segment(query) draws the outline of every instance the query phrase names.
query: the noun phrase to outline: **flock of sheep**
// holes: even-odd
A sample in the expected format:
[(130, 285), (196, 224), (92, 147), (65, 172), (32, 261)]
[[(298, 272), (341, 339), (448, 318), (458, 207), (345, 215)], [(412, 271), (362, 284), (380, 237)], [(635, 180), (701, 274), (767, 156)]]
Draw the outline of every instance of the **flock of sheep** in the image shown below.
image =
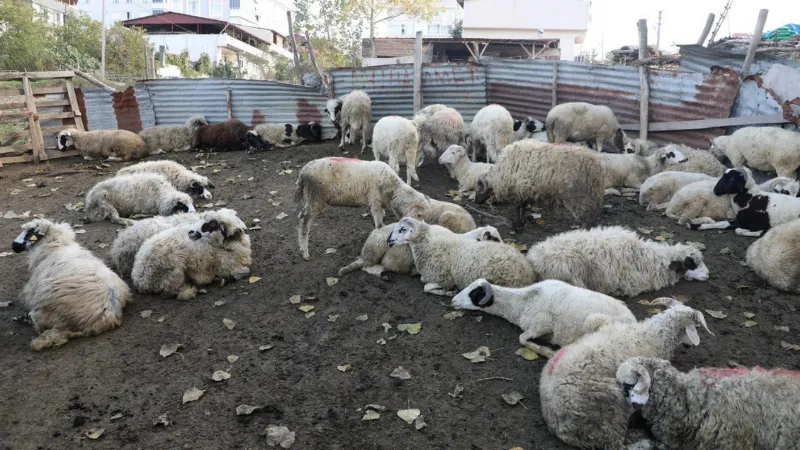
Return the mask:
[[(410, 120), (396, 116), (382, 117), (373, 128), (371, 100), (365, 92), (355, 91), (328, 102), (325, 111), (340, 133), (340, 147), (360, 140), (362, 152), (371, 144), (375, 161), (335, 156), (312, 160), (299, 171), (294, 198), (299, 207), (298, 241), (301, 257), (310, 261), (309, 238), (312, 223), (326, 206), (369, 207), (375, 225), (358, 258), (338, 271), (341, 276), (359, 269), (389, 281), (389, 273), (419, 275), (425, 293), (452, 297), (453, 308), (480, 310), (502, 317), (523, 329), (518, 342), (548, 359), (539, 382), (542, 413), (549, 430), (566, 443), (582, 448), (649, 448), (628, 425), (638, 409), (659, 448), (708, 450), (725, 448), (800, 449), (800, 373), (779, 369), (698, 369), (682, 374), (668, 363), (678, 345), (698, 346), (700, 328), (711, 334), (702, 313), (668, 297), (652, 301), (668, 309), (638, 323), (625, 303), (617, 299), (672, 286), (681, 279), (703, 281), (710, 275), (700, 249), (693, 243), (671, 244), (646, 240), (625, 226), (595, 227), (605, 196), (639, 190), (639, 203), (694, 229), (733, 229), (746, 236), (761, 236), (747, 251), (747, 265), (776, 288), (800, 293), (800, 182), (800, 134), (778, 128), (745, 128), (711, 141), (711, 152), (674, 144), (663, 147), (626, 137), (610, 108), (586, 103), (565, 103), (552, 109), (544, 123), (531, 118), (516, 120), (500, 105), (485, 106), (468, 126), (456, 110), (443, 105), (428, 105)], [(170, 160), (135, 163), (91, 188), (85, 196), (86, 221), (108, 220), (125, 226), (109, 251), (113, 270), (77, 243), (70, 225), (39, 219), (26, 223), (13, 245), (15, 252), (28, 251), (30, 278), (21, 295), (39, 335), (31, 342), (34, 350), (60, 346), (73, 337), (96, 335), (118, 326), (133, 292), (122, 278), (129, 278), (135, 291), (191, 300), (212, 280), (246, 278), (252, 260), (247, 227), (232, 209), (196, 213), (193, 199), (210, 199), (213, 182)], [(123, 131), (61, 132), (59, 149), (76, 148), (86, 157), (128, 161), (169, 151), (270, 149), (322, 138), (320, 124), (248, 126), (236, 120), (210, 125), (203, 117), (190, 117), (185, 126), (148, 128), (138, 135)], [(513, 228), (523, 228), (530, 203), (568, 213), (583, 228), (561, 233), (533, 245), (525, 255), (505, 242), (494, 226), (477, 227), (472, 215), (462, 205), (432, 199), (411, 186), (426, 155), (438, 160), (458, 184), (458, 193), (479, 203), (510, 203), (516, 207)], [(749, 168), (777, 172), (778, 177), (757, 185)], [(400, 220), (386, 225), (387, 210)], [(399, 177), (401, 164), (406, 168), (406, 181)], [(139, 214), (153, 217), (134, 221)], [(727, 158), (733, 169), (719, 162)]]

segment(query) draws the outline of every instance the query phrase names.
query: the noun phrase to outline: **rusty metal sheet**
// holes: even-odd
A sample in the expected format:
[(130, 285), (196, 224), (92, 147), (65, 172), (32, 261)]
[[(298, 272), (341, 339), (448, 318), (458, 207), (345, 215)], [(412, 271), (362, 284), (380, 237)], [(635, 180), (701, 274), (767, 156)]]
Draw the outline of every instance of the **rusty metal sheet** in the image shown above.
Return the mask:
[[(689, 72), (710, 73), (713, 66), (730, 67), (740, 72), (745, 58), (745, 54), (726, 52), (710, 49), (697, 45), (679, 45), (680, 57), (680, 70)], [(775, 64), (782, 64), (796, 69), (800, 69), (800, 63), (795, 61), (763, 53), (757, 53), (750, 69), (750, 73), (767, 73), (771, 66)]]

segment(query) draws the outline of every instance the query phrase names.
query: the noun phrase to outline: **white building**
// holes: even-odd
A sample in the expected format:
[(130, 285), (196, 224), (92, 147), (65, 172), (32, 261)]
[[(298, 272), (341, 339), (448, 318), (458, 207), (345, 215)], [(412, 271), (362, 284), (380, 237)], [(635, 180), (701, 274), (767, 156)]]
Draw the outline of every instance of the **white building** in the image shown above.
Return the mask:
[(578, 0), (458, 0), (464, 5), (463, 20), (463, 38), (508, 39), (546, 39), (551, 38), (560, 39), (561, 59), (571, 61), (581, 53), (590, 18), (589, 11), (590, 1)]
[[(388, 20), (376, 24), (375, 37), (388, 38), (414, 37), (417, 31), (422, 31), (424, 36), (434, 38), (446, 38), (451, 36), (450, 30), (462, 17), (462, 8), (457, 0), (439, 0), (444, 8), (443, 12), (433, 18), (429, 21), (417, 21), (404, 15)], [(365, 37), (369, 37), (369, 30), (367, 30)]]
[(75, 11), (75, 6), (76, 0), (32, 0), (30, 3), (35, 10), (39, 12), (43, 12), (47, 14), (47, 22), (53, 25), (64, 25), (65, 17), (70, 11)]

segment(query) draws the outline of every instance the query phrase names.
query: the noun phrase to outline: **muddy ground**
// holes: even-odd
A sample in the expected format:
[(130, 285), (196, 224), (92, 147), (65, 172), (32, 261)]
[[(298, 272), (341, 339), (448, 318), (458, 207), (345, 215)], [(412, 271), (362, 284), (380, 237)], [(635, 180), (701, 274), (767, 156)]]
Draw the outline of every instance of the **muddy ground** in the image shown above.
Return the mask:
[[(527, 361), (516, 355), (519, 330), (501, 319), (472, 312), (447, 321), (449, 298), (425, 295), (418, 279), (396, 275), (390, 283), (360, 272), (344, 276), (332, 287), (325, 280), (356, 258), (372, 224), (365, 208), (329, 208), (315, 224), (311, 237), (312, 262), (303, 262), (297, 250), (292, 192), (298, 169), (312, 158), (341, 154), (332, 142), (251, 155), (240, 152), (207, 156), (176, 154), (173, 158), (189, 166), (206, 159), (212, 165), (198, 169), (217, 184), (214, 201), (224, 200), (252, 225), (256, 218), (261, 229), (251, 232), (254, 260), (252, 271), (261, 280), (209, 287), (207, 294), (187, 302), (138, 295), (125, 312), (122, 328), (97, 337), (75, 340), (58, 349), (33, 354), (29, 348), (34, 330), (11, 319), (25, 312), (16, 297), (27, 279), (25, 254), (0, 257), (1, 302), (14, 302), (0, 311), (0, 448), (5, 449), (201, 449), (266, 449), (265, 429), (271, 424), (286, 426), (297, 434), (293, 449), (556, 449), (567, 448), (547, 431), (539, 408), (538, 379), (545, 360)], [(736, 364), (800, 369), (800, 354), (781, 347), (781, 340), (800, 345), (798, 297), (771, 289), (741, 263), (751, 239), (724, 232), (701, 233), (686, 230), (624, 198), (607, 198), (602, 223), (654, 229), (650, 237), (674, 232), (674, 239), (706, 243), (705, 259), (712, 275), (708, 282), (680, 282), (674, 287), (625, 300), (639, 318), (648, 317), (651, 309), (636, 301), (666, 295), (679, 297), (697, 308), (724, 311), (726, 319), (707, 318), (715, 337), (701, 333), (701, 347), (678, 351), (673, 362), (684, 371), (699, 365), (726, 366)], [(82, 200), (81, 194), (123, 165), (117, 162), (105, 167), (70, 158), (39, 165), (16, 165), (0, 168), (0, 213), (26, 211), (77, 224), (83, 213), (66, 210), (64, 205)], [(523, 233), (513, 237), (505, 226), (498, 227), (505, 238), (528, 244), (571, 228), (571, 223), (545, 210), (540, 224), (529, 221)], [(78, 240), (104, 259), (119, 226), (100, 223), (86, 225)], [(421, 169), (422, 191), (440, 200), (456, 186), (443, 169), (429, 164)], [(23, 220), (0, 219), (0, 240), (8, 253)], [(396, 411), (410, 407), (420, 409), (428, 426), (419, 431), (396, 416)], [(481, 346), (491, 348), (491, 360), (475, 365), (460, 355)], [(387, 408), (378, 420), (362, 421), (365, 404), (380, 404)], [(288, 299), (295, 294), (315, 299), (302, 302), (315, 307), (309, 319)], [(180, 353), (163, 359), (158, 352), (163, 343), (182, 343)], [(182, 404), (183, 391), (195, 387), (206, 391), (197, 402)], [(423, 323), (418, 334), (397, 333), (398, 323)], [(510, 407), (500, 396), (516, 390), (524, 396), (520, 404)], [(248, 416), (237, 416), (234, 409), (243, 403), (264, 408)], [(403, 381), (388, 375), (402, 365), (413, 377)], [(216, 369), (230, 372), (229, 380), (216, 383), (209, 378)], [(756, 325), (744, 328), (744, 312), (754, 312)], [(89, 429), (106, 429), (97, 441), (84, 436)], [(163, 413), (172, 422), (169, 427), (153, 425)], [(222, 324), (225, 317), (237, 323), (231, 331)], [(460, 396), (450, 396), (458, 384), (464, 389)], [(353, 368), (343, 373), (336, 368), (348, 364)], [(383, 322), (393, 326), (385, 333)]]

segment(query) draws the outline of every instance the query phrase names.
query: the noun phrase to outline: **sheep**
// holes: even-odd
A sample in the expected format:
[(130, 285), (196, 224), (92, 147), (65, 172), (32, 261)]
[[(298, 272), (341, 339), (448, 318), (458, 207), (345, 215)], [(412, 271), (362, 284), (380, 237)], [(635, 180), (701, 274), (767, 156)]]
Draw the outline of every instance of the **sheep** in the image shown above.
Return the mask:
[(800, 198), (776, 193), (764, 192), (755, 184), (752, 174), (748, 168), (728, 169), (713, 188), (713, 192), (717, 196), (730, 195), (730, 204), (736, 216), (735, 220), (729, 220), (712, 223), (692, 223), (687, 225), (690, 229), (697, 230), (722, 229), (735, 229), (736, 234), (743, 236), (759, 237), (770, 228), (793, 220), (800, 217)]
[(137, 252), (131, 274), (134, 287), (141, 293), (158, 293), (183, 300), (188, 300), (196, 297), (198, 292), (196, 285), (205, 285), (210, 283), (216, 278), (232, 278), (238, 280), (245, 277), (250, 273), (251, 255), (251, 245), (246, 226), (237, 216), (223, 212), (215, 217), (202, 218), (193, 224), (176, 227), (162, 231), (147, 239)]
[(738, 130), (729, 136), (721, 136), (711, 139), (710, 152), (719, 159), (728, 158), (733, 167), (747, 166), (766, 172), (776, 171), (778, 175), (797, 179), (800, 166), (800, 133), (776, 127), (746, 127)]
[(71, 338), (97, 335), (117, 327), (121, 324), (123, 309), (132, 299), (130, 288), (99, 259), (75, 241), (75, 234), (69, 224), (52, 222), (45, 219), (36, 219), (22, 225), (23, 232), (13, 241), (12, 248), (15, 253), (29, 250), (28, 266), (30, 277), (20, 295), (36, 330), (39, 335), (30, 343), (33, 351), (62, 346)]
[[(341, 276), (360, 269), (369, 274), (380, 277), (389, 282), (388, 272), (407, 274), (413, 274), (414, 270), (413, 256), (409, 246), (396, 246), (389, 249), (388, 238), (397, 223), (393, 223), (372, 231), (363, 246), (359, 258), (339, 270), (338, 274)], [(503, 242), (496, 228), (489, 226), (484, 226), (462, 234), (464, 236), (479, 241), (486, 241)], [(431, 232), (449, 233), (443, 226), (431, 225)]]
[(187, 151), (191, 148), (195, 133), (198, 127), (209, 124), (206, 118), (198, 115), (190, 117), (184, 125), (180, 126), (160, 126), (143, 129), (139, 134), (151, 154), (162, 153), (168, 151), (178, 152), (183, 151)]
[(601, 227), (588, 230), (573, 230), (550, 237), (529, 249), (527, 256), (535, 271), (545, 279), (561, 280), (576, 286), (614, 296), (632, 296), (674, 285), (680, 279), (704, 281), (708, 279), (709, 273), (700, 250), (688, 244), (669, 244), (641, 239), (635, 231), (619, 226)]
[(560, 346), (564, 346), (575, 341), (584, 335), (595, 331), (604, 325), (614, 322), (636, 322), (636, 318), (624, 303), (606, 295), (570, 285), (559, 280), (545, 280), (524, 288), (511, 288), (494, 285), (483, 279), (478, 279), (453, 297), (451, 306), (458, 309), (481, 310), (499, 316), (523, 329), (523, 333), (519, 337), (519, 341), (522, 345), (543, 356), (551, 358), (554, 352), (550, 348), (531, 342), (531, 339), (546, 338), (548, 343)]
[(549, 360), (541, 373), (539, 387), (542, 414), (549, 430), (565, 443), (580, 448), (604, 448), (610, 450), (622, 449), (633, 408), (625, 404), (622, 391), (618, 387), (615, 377), (618, 368), (626, 359), (637, 356), (646, 356), (670, 359), (679, 345), (699, 345), (700, 341), (697, 329), (702, 326), (712, 337), (702, 313), (669, 298), (659, 298), (650, 303), (664, 305), (670, 308), (641, 322), (609, 324), (569, 345), (562, 348)]
[(529, 116), (527, 118), (514, 120), (513, 129), (514, 133), (513, 137), (513, 141), (517, 141), (530, 138), (539, 133), (543, 133), (545, 129), (545, 125), (546, 124)]
[(629, 138), (624, 140), (624, 149), (625, 153), (632, 154), (636, 154), (642, 156), (650, 156), (653, 152), (658, 146), (655, 142), (647, 140), (639, 139), (631, 139)]
[(136, 160), (147, 157), (150, 153), (143, 139), (136, 134), (125, 130), (107, 130), (81, 131), (74, 129), (68, 129), (60, 132), (57, 138), (57, 146), (60, 151), (65, 151), (72, 147), (79, 151), (85, 160), (101, 159), (105, 158), (109, 161), (125, 161)]
[(685, 155), (687, 160), (685, 162), (671, 166), (669, 170), (696, 173), (703, 173), (711, 176), (718, 177), (722, 175), (727, 168), (715, 158), (709, 151), (694, 149), (684, 145), (670, 144), (663, 148), (672, 151), (678, 151)]
[(205, 125), (198, 127), (195, 133), (191, 148), (192, 150), (221, 152), (232, 151), (247, 150), (251, 147), (260, 150), (266, 150), (263, 141), (251, 133), (252, 128), (238, 120), (229, 120), (224, 122)]
[(388, 239), (389, 248), (399, 245), (409, 244), (414, 260), (414, 265), (421, 276), (425, 292), (437, 295), (453, 295), (452, 288), (462, 289), (478, 278), (484, 278), (498, 284), (514, 287), (529, 286), (538, 279), (531, 266), (520, 252), (512, 246), (502, 243), (478, 241), (450, 232), (431, 232), (431, 225), (406, 216), (396, 224)]
[(785, 291), (800, 293), (800, 246), (798, 246), (797, 236), (800, 235), (800, 219), (796, 219), (770, 229), (759, 239), (749, 246), (746, 255), (746, 263), (760, 277), (776, 288)]
[(787, 177), (782, 177), (778, 176), (758, 185), (760, 189), (765, 192), (772, 192), (796, 197), (800, 192), (800, 181)]
[(597, 105), (581, 102), (573, 102), (558, 105), (552, 108), (547, 115), (545, 127), (549, 143), (564, 144), (568, 138), (580, 141), (593, 141), (598, 152), (603, 150), (605, 142), (609, 142), (621, 153), (625, 153), (624, 144), (626, 136), (620, 127), (613, 110), (604, 105)]
[(433, 104), (419, 110), (413, 117), (412, 120), (417, 127), (418, 127), (426, 120), (436, 113), (445, 109), (449, 109), (446, 105), (442, 104)]
[(88, 191), (85, 198), (85, 206), (86, 220), (91, 223), (107, 219), (114, 223), (127, 226), (131, 225), (136, 221), (126, 218), (138, 214), (169, 215), (182, 212), (195, 212), (192, 199), (188, 194), (178, 191), (161, 175), (149, 173), (139, 173), (135, 174), (119, 176), (99, 182)]
[(377, 123), (374, 130), (372, 149), (376, 161), (380, 161), (382, 156), (388, 157), (390, 167), (398, 174), (400, 173), (400, 163), (406, 164), (406, 182), (410, 185), (412, 181), (419, 182), (416, 170), (420, 134), (412, 121), (398, 116), (392, 115), (380, 119)]
[(289, 124), (282, 125), (276, 124), (261, 124), (248, 131), (248, 141), (254, 141), (259, 138), (264, 146), (282, 148), (293, 145), (292, 137), (295, 132), (293, 125)]
[(459, 205), (452, 203), (433, 199), (404, 184), (397, 188), (391, 201), (390, 206), (395, 215), (399, 218), (408, 216), (427, 223), (444, 227), (455, 233), (464, 233), (474, 230), (477, 226), (472, 215)]
[(117, 176), (129, 175), (139, 173), (153, 173), (162, 175), (178, 190), (189, 194), (195, 198), (211, 199), (212, 195), (209, 189), (214, 189), (213, 183), (209, 181), (207, 177), (187, 169), (182, 165), (174, 161), (168, 160), (142, 162), (122, 169), (117, 172)]
[(460, 113), (453, 108), (447, 108), (439, 111), (419, 125), (419, 150), (420, 166), (424, 161), (425, 153), (428, 152), (432, 158), (436, 157), (438, 152), (443, 150), (454, 144), (463, 144), (465, 140), (464, 122)]
[(623, 154), (601, 153), (597, 154), (603, 168), (604, 176), (604, 186), (606, 194), (621, 194), (615, 188), (619, 187), (630, 188), (639, 188), (646, 179), (653, 174), (659, 172), (665, 168), (686, 161), (686, 157), (680, 152), (676, 150), (659, 149), (650, 156), (645, 157), (633, 154)]
[(642, 418), (647, 422), (654, 437), (664, 446), (671, 449), (713, 450), (734, 448), (759, 450), (800, 449), (800, 371), (742, 367), (732, 368), (696, 368), (686, 373), (680, 372), (664, 359), (649, 357), (635, 357), (625, 360), (617, 369), (615, 377), (625, 401), (640, 410)]
[[(370, 146), (372, 142), (373, 131), (373, 127), (371, 123), (369, 125), (368, 123), (364, 132), (364, 138), (367, 142), (367, 146)], [(345, 135), (345, 145), (349, 145), (354, 142), (351, 137), (352, 136), (349, 130)]]
[(604, 174), (601, 163), (595, 153), (567, 145), (550, 144), (528, 139), (514, 143), (503, 149), (503, 156), (491, 170), (480, 176), (476, 184), (475, 202), (481, 204), (492, 196), (499, 202), (514, 202), (517, 207), (517, 216), (513, 226), (518, 232), (524, 224), (526, 204), (530, 201), (536, 201), (548, 204), (561, 204), (571, 213), (574, 219), (585, 224), (594, 224), (602, 210)]
[[(439, 163), (445, 166), (451, 174), (458, 182), (458, 194), (464, 196), (468, 191), (474, 191), (476, 185), (479, 178), (490, 170), (494, 164), (472, 162), (470, 161), (465, 148), (458, 145), (452, 145), (439, 157)], [(472, 201), (475, 197), (474, 192), (468, 197)]]
[(696, 173), (672, 171), (664, 171), (653, 175), (647, 178), (640, 187), (639, 200), (639, 205), (647, 205), (647, 211), (666, 209), (669, 204), (670, 200), (681, 188), (695, 182), (716, 180), (712, 176), (701, 173)]
[(481, 109), (474, 117), (469, 128), (469, 133), (471, 140), (472, 156), (472, 160), (476, 161), (478, 149), (481, 146), (486, 148), (486, 159), (488, 163), (493, 163), (497, 160), (500, 151), (513, 142), (514, 138), (514, 120), (506, 108), (496, 104), (491, 104)]
[(367, 145), (367, 129), (372, 119), (372, 111), (371, 100), (366, 92), (359, 90), (355, 90), (339, 98), (327, 100), (325, 111), (341, 134), (340, 150), (344, 148), (346, 134), (353, 132), (353, 142), (360, 135), (362, 143), (361, 153), (363, 153)]

